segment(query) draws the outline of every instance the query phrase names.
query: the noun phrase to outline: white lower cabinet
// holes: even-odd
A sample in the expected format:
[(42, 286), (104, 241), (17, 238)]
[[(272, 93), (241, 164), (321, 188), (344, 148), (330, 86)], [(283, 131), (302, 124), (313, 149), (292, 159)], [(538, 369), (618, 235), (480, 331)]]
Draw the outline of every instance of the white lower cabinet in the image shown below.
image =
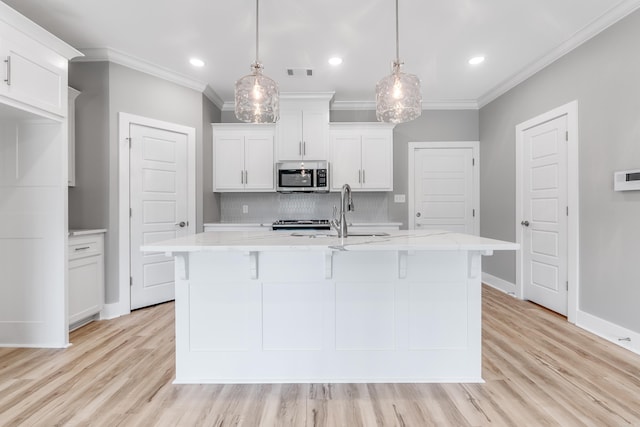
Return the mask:
[(69, 255), (68, 274), (69, 280), (68, 299), (69, 327), (72, 329), (89, 321), (102, 310), (104, 302), (104, 238), (102, 233), (85, 235), (69, 236)]
[(393, 124), (381, 123), (331, 123), (331, 189), (335, 191), (340, 190), (343, 184), (348, 183), (354, 191), (393, 191)]

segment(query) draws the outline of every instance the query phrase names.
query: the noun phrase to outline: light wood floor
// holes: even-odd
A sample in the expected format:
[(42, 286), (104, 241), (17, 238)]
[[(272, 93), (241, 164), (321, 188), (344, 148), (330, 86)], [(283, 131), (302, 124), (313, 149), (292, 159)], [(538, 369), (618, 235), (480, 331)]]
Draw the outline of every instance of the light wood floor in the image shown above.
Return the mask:
[(640, 356), (606, 342), (567, 323), (565, 319), (530, 303), (521, 302), (487, 287), (483, 291), (483, 374), (486, 384), (311, 384), (289, 385), (172, 385), (174, 357), (173, 303), (137, 311), (129, 316), (109, 321), (95, 322), (71, 334), (73, 346), (64, 350), (23, 349), (0, 349), (0, 426), (34, 425), (159, 426), (233, 425), (254, 426), (485, 426), (609, 426), (640, 425)]

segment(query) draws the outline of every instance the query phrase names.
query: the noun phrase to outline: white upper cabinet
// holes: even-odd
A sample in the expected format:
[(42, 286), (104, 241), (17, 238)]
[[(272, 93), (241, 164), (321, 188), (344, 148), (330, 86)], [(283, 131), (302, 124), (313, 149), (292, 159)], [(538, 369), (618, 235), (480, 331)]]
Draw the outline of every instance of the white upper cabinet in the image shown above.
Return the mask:
[(275, 191), (274, 180), (274, 125), (236, 124), (212, 124), (213, 130), (213, 188), (215, 192), (270, 191)]
[(330, 161), (331, 179), (331, 190), (340, 190), (343, 184), (348, 183), (354, 191), (393, 191), (393, 124), (381, 123), (332, 123), (330, 133), (331, 137), (331, 154)]
[(320, 93), (315, 95), (307, 94), (282, 94), (280, 101), (280, 119), (276, 126), (276, 149), (278, 161), (314, 160), (327, 160), (328, 156), (329, 126), (329, 102), (334, 93)]
[(15, 105), (21, 108), (25, 106), (31, 107), (60, 116), (67, 116), (67, 59), (4, 23), (0, 21), (0, 65), (2, 69), (0, 73), (0, 96), (10, 100), (16, 101)]

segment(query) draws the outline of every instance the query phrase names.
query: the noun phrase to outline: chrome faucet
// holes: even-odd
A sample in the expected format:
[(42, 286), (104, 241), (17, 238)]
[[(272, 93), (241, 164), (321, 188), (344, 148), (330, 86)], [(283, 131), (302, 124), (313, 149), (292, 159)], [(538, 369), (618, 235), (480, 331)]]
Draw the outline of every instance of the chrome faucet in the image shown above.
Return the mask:
[(335, 228), (338, 233), (338, 237), (348, 237), (347, 223), (345, 215), (347, 211), (354, 211), (354, 206), (352, 196), (351, 188), (349, 184), (343, 184), (341, 191), (341, 200), (339, 221), (337, 221), (335, 217), (336, 212), (336, 208), (334, 205), (334, 217), (331, 221), (331, 225)]

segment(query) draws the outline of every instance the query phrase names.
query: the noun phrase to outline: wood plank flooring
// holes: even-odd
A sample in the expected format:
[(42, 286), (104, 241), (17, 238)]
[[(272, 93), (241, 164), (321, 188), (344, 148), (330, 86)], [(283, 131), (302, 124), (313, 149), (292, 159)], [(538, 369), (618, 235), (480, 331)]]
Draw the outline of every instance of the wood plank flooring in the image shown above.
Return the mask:
[(173, 385), (174, 359), (173, 302), (137, 311), (131, 315), (110, 321), (94, 322), (72, 333), (73, 346), (64, 350), (30, 349), (0, 349), (0, 426), (366, 426), (640, 426), (640, 357), (567, 323), (565, 319), (533, 304), (519, 301), (486, 286), (483, 290), (483, 374), (486, 384), (329, 384)]

